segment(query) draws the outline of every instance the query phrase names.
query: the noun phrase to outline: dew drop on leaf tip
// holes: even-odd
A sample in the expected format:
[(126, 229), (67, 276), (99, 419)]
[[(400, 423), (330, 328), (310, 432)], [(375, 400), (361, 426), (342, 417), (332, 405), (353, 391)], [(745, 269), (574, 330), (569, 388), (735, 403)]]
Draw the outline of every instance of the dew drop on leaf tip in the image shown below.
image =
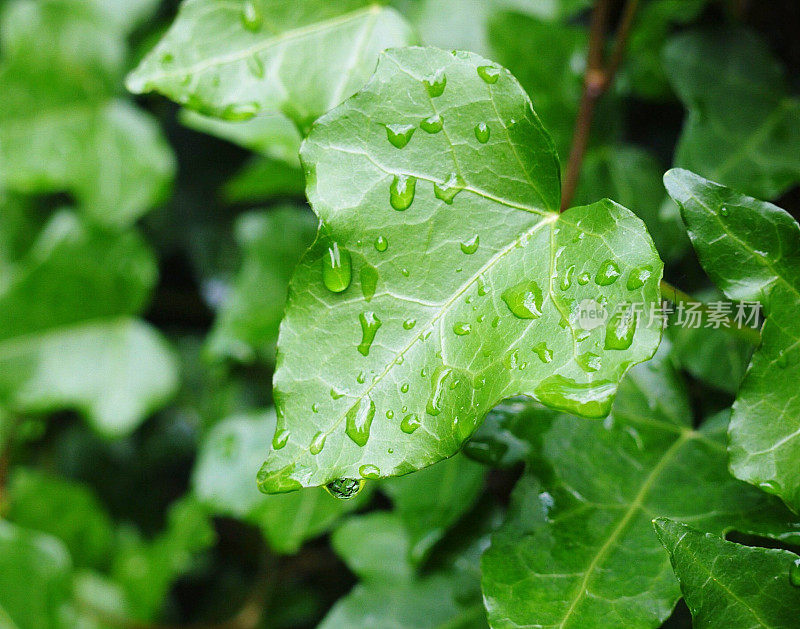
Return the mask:
[(343, 500), (348, 500), (354, 498), (363, 488), (366, 482), (362, 479), (340, 478), (325, 485), (325, 489), (329, 494), (335, 498)]

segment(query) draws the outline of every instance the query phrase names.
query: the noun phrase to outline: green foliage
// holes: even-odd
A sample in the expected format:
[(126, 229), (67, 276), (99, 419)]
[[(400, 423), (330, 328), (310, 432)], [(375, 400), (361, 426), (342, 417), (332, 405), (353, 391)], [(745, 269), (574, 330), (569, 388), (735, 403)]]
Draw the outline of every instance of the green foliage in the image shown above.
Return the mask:
[(733, 629), (759, 626), (781, 629), (795, 627), (800, 613), (800, 589), (791, 582), (791, 574), (800, 564), (800, 556), (784, 550), (752, 548), (726, 541), (712, 534), (703, 534), (683, 524), (659, 517), (654, 523), (658, 535), (670, 555), (671, 561), (694, 620), (694, 627), (727, 627)]

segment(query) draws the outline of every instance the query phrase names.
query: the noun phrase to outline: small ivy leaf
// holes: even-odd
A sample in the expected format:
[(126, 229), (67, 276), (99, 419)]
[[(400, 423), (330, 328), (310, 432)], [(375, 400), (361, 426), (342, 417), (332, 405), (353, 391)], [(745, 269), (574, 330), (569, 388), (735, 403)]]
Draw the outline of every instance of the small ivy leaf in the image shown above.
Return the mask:
[(245, 120), (265, 112), (284, 112), (305, 135), (316, 118), (337, 105), (365, 83), (373, 69), (378, 53), (387, 47), (407, 45), (415, 40), (411, 28), (393, 9), (370, 3), (366, 0), (349, 0), (332, 3), (324, 0), (300, 0), (290, 3), (255, 0), (231, 3), (224, 0), (189, 0), (182, 4), (177, 17), (164, 37), (128, 77), (127, 87), (137, 93), (156, 91), (199, 112), (231, 120)]
[(642, 628), (661, 626), (681, 596), (650, 523), (654, 516), (683, 517), (702, 529), (721, 534), (733, 529), (750, 534), (776, 537), (790, 544), (800, 541), (796, 519), (779, 500), (735, 479), (728, 473), (725, 441), (728, 413), (712, 417), (696, 430), (692, 429), (689, 398), (664, 341), (654, 359), (633, 369), (622, 382), (611, 416), (601, 424), (563, 415), (557, 417), (528, 461), (530, 465), (512, 493), (512, 504), (505, 523), (498, 529), (482, 559), (482, 586), (491, 627), (547, 626), (574, 629), (597, 625), (597, 618), (607, 619), (602, 626)]
[[(662, 264), (642, 222), (628, 210), (608, 200), (557, 214), (560, 198), (559, 167), (553, 145), (517, 81), (501, 67), (496, 81), (487, 81), (478, 70), (495, 64), (470, 53), (452, 53), (430, 48), (410, 48), (384, 53), (372, 80), (360, 93), (318, 121), (301, 150), (311, 203), (323, 222), (317, 239), (296, 269), (280, 337), (275, 386), (279, 439), (258, 477), (263, 491), (276, 492), (324, 484), (338, 478), (374, 478), (404, 474), (453, 455), (498, 401), (519, 394), (530, 394), (549, 406), (593, 417), (607, 415), (619, 380), (632, 365), (651, 357), (661, 337), (659, 326), (621, 306), (635, 302), (646, 310), (658, 301)], [(610, 313), (619, 307), (624, 311), (606, 322), (580, 319), (600, 313), (600, 304)], [(432, 118), (442, 120), (441, 128), (429, 133), (419, 126)], [(645, 279), (629, 283), (631, 274)]]
[(800, 380), (800, 326), (797, 315), (800, 304), (800, 226), (787, 212), (773, 205), (738, 193), (684, 170), (668, 171), (664, 178), (668, 192), (680, 207), (682, 216), (701, 263), (717, 286), (731, 299), (760, 302), (766, 317), (761, 333), (762, 342), (752, 359), (741, 385), (733, 409), (730, 432), (731, 469), (737, 477), (778, 495), (793, 509), (800, 510), (800, 403), (795, 386)]
[(752, 627), (768, 627), (772, 629), (794, 629), (800, 617), (800, 582), (792, 584), (793, 574), (800, 566), (800, 557), (786, 550), (750, 547), (727, 541), (715, 535), (702, 533), (681, 523), (660, 517), (652, 522), (663, 545), (669, 553), (672, 565), (693, 618), (693, 626), (699, 628), (748, 629)]

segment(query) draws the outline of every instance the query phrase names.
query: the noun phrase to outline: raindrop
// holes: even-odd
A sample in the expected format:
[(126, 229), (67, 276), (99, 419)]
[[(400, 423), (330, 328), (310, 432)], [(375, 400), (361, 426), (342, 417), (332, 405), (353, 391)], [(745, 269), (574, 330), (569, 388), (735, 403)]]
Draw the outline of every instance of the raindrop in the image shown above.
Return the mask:
[(410, 330), (414, 328), (416, 324), (416, 320), (414, 319), (406, 319), (403, 323), (403, 328), (407, 330)]
[(576, 356), (576, 361), (583, 370), (590, 373), (598, 371), (601, 366), (601, 361), (600, 356), (592, 352), (586, 352)]
[(433, 386), (430, 397), (427, 402), (426, 410), (430, 415), (435, 416), (440, 415), (442, 408), (442, 399), (444, 395), (445, 387), (445, 382), (452, 372), (451, 368), (440, 366), (434, 373), (432, 377), (433, 382)]
[(575, 269), (575, 265), (571, 265), (565, 270), (565, 275), (561, 278), (560, 287), (562, 291), (566, 291), (571, 287), (572, 283), (572, 279)]
[(363, 488), (366, 482), (362, 479), (358, 479), (340, 478), (325, 485), (326, 491), (335, 498), (343, 500), (348, 500), (354, 498)]
[(517, 317), (523, 319), (534, 319), (540, 317), (542, 313), (542, 293), (537, 283), (533, 281), (524, 281), (508, 289), (502, 294), (502, 298), (511, 312)]
[(453, 331), (456, 335), (463, 336), (470, 334), (471, 330), (470, 324), (465, 322), (456, 322), (453, 327)]
[(403, 383), (405, 384), (402, 384), (400, 389), (402, 393), (407, 393), (409, 390), (409, 384), (407, 383)]
[(260, 111), (260, 107), (258, 103), (240, 103), (238, 104), (230, 104), (223, 109), (220, 115), (223, 119), (231, 121), (245, 121), (251, 119)]
[(430, 97), (440, 97), (444, 91), (446, 85), (447, 79), (443, 68), (439, 68), (438, 70), (423, 79), (423, 82)]
[(585, 272), (580, 275), (579, 274), (578, 281), (579, 285), (586, 285), (590, 280), (590, 274), (587, 272)]
[(346, 427), (345, 431), (349, 438), (358, 445), (362, 447), (366, 445), (370, 435), (370, 429), (376, 410), (374, 402), (370, 398), (366, 397), (358, 400), (348, 411), (345, 416), (346, 422)]
[(501, 320), (500, 316), (495, 316), (492, 321), (491, 323), (491, 327), (496, 329), (499, 325)]
[(360, 269), (360, 280), (362, 293), (366, 301), (370, 302), (375, 293), (379, 276), (377, 271), (373, 266), (366, 264)]
[(793, 562), (790, 568), (790, 583), (796, 587), (800, 587), (800, 558), (796, 558)]
[(172, 64), (174, 61), (174, 55), (170, 53), (163, 53), (160, 59), (161, 64), (166, 66)]
[(426, 132), (430, 134), (435, 134), (442, 130), (443, 126), (443, 120), (439, 114), (435, 114), (425, 119), (420, 123), (420, 127)]
[(634, 290), (642, 287), (649, 278), (651, 274), (651, 268), (647, 266), (635, 267), (629, 274), (626, 285), (628, 290)]
[(388, 248), (388, 240), (383, 236), (378, 236), (375, 241), (374, 245), (376, 250), (380, 252), (385, 252)]
[(455, 197), (464, 187), (465, 184), (462, 178), (455, 173), (451, 173), (447, 180), (441, 184), (434, 182), (434, 193), (437, 198), (443, 201), (448, 205), (452, 204)]
[(313, 414), (314, 413), (318, 413), (319, 411), (319, 404), (315, 403), (311, 406)]
[(474, 131), (476, 139), (481, 143), (485, 143), (488, 142), (490, 135), (490, 130), (485, 122), (480, 122), (475, 126)]
[(479, 237), (477, 234), (468, 240), (461, 243), (460, 246), (462, 252), (468, 255), (474, 254), (477, 250), (479, 245)]
[(776, 495), (780, 494), (780, 488), (779, 484), (774, 481), (769, 480), (761, 482), (757, 486), (763, 491), (769, 494)]
[(504, 364), (507, 369), (512, 370), (516, 368), (519, 364), (519, 350), (515, 349), (504, 356), (503, 361)]
[(559, 410), (563, 410), (574, 414), (591, 418), (601, 418), (608, 415), (616, 388), (616, 383), (602, 380), (589, 383), (580, 383), (559, 374), (555, 374), (543, 380), (535, 390), (535, 396), (541, 403)]
[(365, 375), (364, 371), (360, 371), (356, 379), (359, 384), (364, 384), (365, 382)]
[(401, 269), (401, 274), (405, 277), (409, 277), (410, 273), (408, 269), (404, 267), (404, 268)]
[(339, 399), (344, 396), (344, 393), (341, 393), (337, 391), (338, 390), (332, 388), (330, 391), (330, 395), (332, 399), (336, 400)]
[(272, 446), (274, 450), (278, 450), (284, 447), (287, 443), (290, 435), (290, 431), (285, 428), (278, 428), (275, 433), (272, 440)]
[(394, 413), (391, 409), (386, 411), (385, 415), (387, 419), (391, 419), (394, 417)]
[(340, 247), (334, 240), (323, 257), (323, 282), (327, 289), (335, 293), (343, 292), (349, 285), (351, 281), (351, 260), (350, 253), (344, 248)]
[(553, 352), (547, 346), (545, 342), (542, 342), (533, 347), (533, 350), (539, 358), (543, 363), (550, 363), (553, 359)]
[(260, 79), (265, 76), (265, 67), (263, 62), (258, 55), (253, 55), (247, 59), (247, 67), (250, 73), (256, 78)]
[(636, 314), (627, 309), (627, 311), (614, 313), (608, 322), (606, 326), (604, 348), (608, 350), (625, 350), (631, 347), (636, 327)]
[(606, 259), (601, 265), (597, 272), (595, 279), (596, 284), (603, 286), (607, 286), (616, 282), (620, 275), (620, 270), (618, 264), (614, 261), (610, 259)]
[(385, 126), (389, 142), (397, 148), (402, 148), (407, 145), (416, 129), (412, 124), (387, 124)]
[(398, 211), (405, 211), (412, 203), (415, 195), (416, 177), (409, 175), (400, 174), (394, 176), (393, 180), (390, 186), (390, 202), (393, 208)]
[(376, 334), (382, 323), (372, 310), (360, 313), (359, 318), (362, 330), (362, 338), (360, 343), (357, 348), (359, 352), (364, 356), (368, 356), (372, 344)]
[(420, 420), (416, 414), (407, 414), (403, 419), (401, 423), (401, 429), (404, 433), (409, 434), (413, 433), (420, 425)]
[(251, 32), (255, 32), (259, 30), (263, 23), (263, 15), (260, 8), (255, 0), (246, 0), (242, 7), (241, 20), (244, 27)]
[(370, 464), (364, 464), (359, 467), (359, 473), (363, 478), (368, 479), (376, 479), (380, 478), (380, 471), (378, 467), (374, 465)]
[(730, 213), (727, 207), (722, 207), (720, 211), (720, 213), (723, 217), (727, 217)]
[(484, 81), (489, 84), (493, 84), (497, 82), (499, 78), (500, 74), (500, 70), (498, 67), (490, 65), (486, 65), (477, 67), (477, 72), (480, 77)]
[(327, 435), (322, 431), (320, 431), (315, 434), (309, 447), (309, 450), (312, 455), (316, 455), (320, 453), (324, 447)]
[(478, 287), (477, 292), (478, 296), (485, 296), (488, 292), (488, 290), (486, 286), (482, 276), (478, 276)]

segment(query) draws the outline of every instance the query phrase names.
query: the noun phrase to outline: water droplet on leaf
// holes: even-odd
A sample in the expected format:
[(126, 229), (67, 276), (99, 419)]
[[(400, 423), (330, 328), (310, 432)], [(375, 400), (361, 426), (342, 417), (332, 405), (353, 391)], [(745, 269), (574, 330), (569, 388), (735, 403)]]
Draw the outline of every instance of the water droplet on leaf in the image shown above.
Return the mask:
[(608, 350), (627, 350), (632, 344), (636, 328), (636, 318), (635, 314), (629, 310), (613, 313), (606, 326), (604, 348)]
[(371, 301), (375, 293), (379, 277), (378, 272), (374, 267), (366, 263), (360, 270), (360, 281), (362, 293), (367, 302)]
[(330, 395), (332, 399), (336, 400), (339, 399), (344, 396), (344, 393), (341, 393), (336, 390), (332, 388), (330, 391)]
[(642, 287), (649, 278), (651, 274), (651, 270), (649, 266), (635, 267), (630, 273), (627, 280), (626, 286), (628, 290), (634, 290)]
[(393, 208), (398, 211), (405, 211), (412, 203), (415, 195), (416, 177), (409, 175), (400, 174), (394, 176), (393, 180), (390, 186), (390, 202)]
[(414, 319), (406, 319), (403, 323), (403, 328), (407, 330), (411, 330), (416, 324), (416, 320)]
[(455, 334), (461, 336), (468, 335), (471, 331), (471, 327), (469, 323), (463, 322), (458, 322), (453, 325), (453, 330)]
[(376, 410), (374, 402), (369, 397), (359, 399), (346, 413), (346, 427), (345, 432), (351, 440), (361, 447), (365, 446), (369, 439), (371, 426)]
[(474, 254), (477, 250), (479, 246), (479, 237), (477, 234), (468, 240), (461, 243), (460, 246), (462, 252), (468, 255)]
[(433, 416), (439, 415), (442, 410), (442, 399), (444, 395), (446, 381), (452, 372), (451, 368), (439, 366), (432, 376), (433, 385), (430, 397), (427, 402), (426, 409), (427, 413)]
[(620, 275), (620, 269), (617, 263), (611, 259), (607, 259), (600, 266), (595, 277), (595, 282), (601, 286), (607, 286), (616, 282)]
[(796, 558), (793, 562), (790, 568), (790, 583), (796, 587), (800, 587), (800, 558)]
[(388, 248), (388, 240), (383, 236), (378, 236), (374, 244), (376, 250), (380, 252), (385, 252)]
[(312, 455), (316, 455), (320, 453), (324, 447), (327, 435), (322, 431), (320, 431), (315, 434), (309, 447), (309, 450)]
[(335, 293), (343, 292), (349, 285), (351, 281), (351, 259), (349, 251), (341, 247), (334, 240), (328, 248), (323, 258), (323, 282), (327, 289)]
[(415, 414), (407, 414), (403, 419), (401, 423), (401, 429), (404, 433), (409, 434), (413, 433), (420, 425), (419, 417)]
[(380, 478), (380, 471), (378, 467), (374, 465), (370, 464), (364, 464), (359, 467), (359, 473), (363, 478), (368, 479), (376, 479)]
[(366, 482), (362, 479), (358, 479), (340, 478), (325, 485), (326, 491), (335, 498), (343, 500), (348, 500), (354, 498), (363, 488)]
[(423, 79), (423, 82), (429, 95), (430, 96), (435, 98), (441, 96), (446, 86), (447, 79), (443, 68), (440, 68), (433, 73)]
[(599, 381), (591, 383), (579, 383), (558, 373), (543, 380), (535, 390), (535, 396), (542, 403), (556, 409), (587, 417), (596, 418), (604, 417), (609, 414), (614, 393), (616, 389), (616, 384), (610, 381)]
[(402, 148), (407, 145), (416, 129), (412, 124), (387, 124), (385, 126), (389, 142), (397, 148)]
[(371, 311), (361, 312), (359, 318), (362, 330), (362, 338), (360, 343), (357, 348), (359, 352), (364, 356), (368, 356), (372, 344), (376, 334), (382, 323), (375, 313)]
[(425, 119), (420, 123), (420, 127), (426, 132), (430, 134), (435, 134), (442, 130), (443, 126), (443, 120), (439, 114), (435, 114)]
[(587, 272), (585, 272), (580, 275), (579, 274), (578, 281), (579, 285), (586, 285), (590, 280), (590, 274)]
[(265, 67), (263, 62), (258, 55), (254, 55), (249, 57), (247, 61), (247, 66), (250, 73), (256, 78), (263, 78), (265, 75)]
[(248, 30), (252, 32), (258, 31), (261, 27), (263, 23), (263, 15), (259, 6), (255, 0), (246, 0), (242, 6), (241, 19), (243, 26)]
[(575, 265), (571, 265), (565, 270), (565, 275), (561, 278), (560, 287), (562, 291), (566, 291), (570, 288), (572, 283), (572, 279), (575, 269)]
[(523, 319), (532, 319), (540, 317), (542, 313), (542, 292), (538, 285), (535, 281), (524, 281), (508, 289), (502, 294), (502, 298), (511, 312), (517, 317)]
[(489, 84), (493, 84), (497, 82), (499, 78), (500, 74), (500, 70), (498, 67), (490, 65), (486, 65), (477, 67), (477, 72), (480, 77), (484, 81)]
[(403, 383), (405, 384), (402, 384), (400, 389), (402, 393), (407, 393), (409, 390), (409, 384), (407, 383)]
[(481, 143), (485, 143), (489, 141), (490, 135), (490, 130), (488, 126), (485, 122), (480, 122), (475, 126), (474, 131), (476, 139)]
[(595, 372), (599, 370), (601, 366), (601, 361), (600, 356), (592, 352), (586, 352), (576, 356), (576, 361), (581, 368), (582, 369), (587, 372)]
[(550, 363), (553, 359), (553, 352), (547, 346), (545, 342), (541, 342), (532, 348), (535, 354), (536, 353), (540, 360), (544, 363)]
[(285, 428), (278, 428), (275, 433), (272, 440), (272, 446), (274, 450), (278, 450), (284, 447), (288, 441), (290, 435), (290, 431)]
[(455, 197), (464, 187), (464, 181), (455, 173), (451, 173), (448, 179), (443, 183), (434, 182), (434, 193), (437, 198), (443, 201), (448, 205), (452, 204)]

